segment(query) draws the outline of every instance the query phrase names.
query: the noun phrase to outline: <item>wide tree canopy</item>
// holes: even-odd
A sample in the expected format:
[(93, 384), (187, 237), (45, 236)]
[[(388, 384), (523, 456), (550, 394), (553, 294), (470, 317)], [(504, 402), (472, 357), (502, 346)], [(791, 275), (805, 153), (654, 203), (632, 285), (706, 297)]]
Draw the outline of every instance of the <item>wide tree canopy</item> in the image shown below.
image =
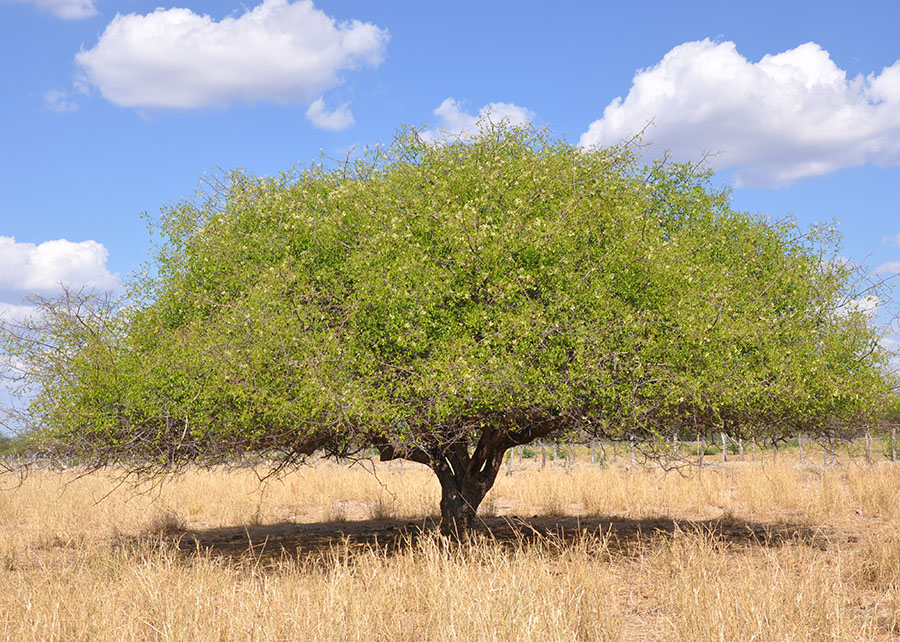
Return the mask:
[(852, 269), (835, 258), (834, 229), (800, 231), (792, 224), (732, 210), (727, 190), (717, 190), (697, 166), (660, 161), (646, 168), (627, 147), (582, 149), (531, 130), (484, 123), (480, 133), (466, 140), (435, 145), (404, 129), (389, 148), (377, 148), (343, 164), (314, 166), (269, 179), (235, 171), (201, 197), (166, 209), (154, 226), (161, 243), (145, 276), (134, 280), (128, 305), (111, 306), (97, 297), (67, 295), (63, 301), (45, 301), (46, 315), (8, 336), (8, 350), (37, 387), (30, 414), (44, 447), (99, 463), (171, 466), (193, 461), (210, 463), (249, 452), (291, 460), (317, 450), (344, 456), (374, 446), (384, 458), (403, 457), (432, 466), (441, 483), (445, 529), (465, 528), (494, 480), (506, 449), (557, 432), (662, 440), (677, 431), (722, 430), (736, 436), (778, 437), (801, 428), (814, 434), (866, 422), (890, 386), (871, 317), (854, 301)]

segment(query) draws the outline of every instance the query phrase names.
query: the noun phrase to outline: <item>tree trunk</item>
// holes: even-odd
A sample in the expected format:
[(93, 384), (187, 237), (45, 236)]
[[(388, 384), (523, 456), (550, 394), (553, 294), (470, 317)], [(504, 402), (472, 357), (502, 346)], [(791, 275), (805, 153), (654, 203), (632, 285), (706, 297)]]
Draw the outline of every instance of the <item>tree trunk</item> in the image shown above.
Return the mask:
[(897, 462), (897, 446), (896, 448), (897, 441), (896, 428), (892, 428), (891, 439), (891, 458), (893, 462)]
[(871, 442), (870, 433), (868, 429), (865, 432), (865, 458), (867, 466), (872, 464), (871, 447)]
[(435, 474), (441, 486), (440, 510), (441, 514), (440, 530), (441, 534), (457, 541), (463, 539), (474, 524), (478, 507), (495, 482), (499, 471), (503, 467), (505, 454), (509, 451), (511, 463), (513, 453), (510, 449), (532, 441), (553, 431), (556, 425), (549, 421), (541, 425), (524, 427), (514, 431), (483, 429), (474, 448), (467, 438), (448, 444), (436, 444), (432, 446), (397, 446), (384, 442), (376, 444), (382, 461), (400, 460), (405, 459), (429, 466)]
[(738, 448), (740, 461), (744, 461), (744, 450), (743, 439), (738, 439)]
[(473, 527), (478, 505), (484, 497), (462, 492), (451, 484), (447, 485), (442, 484), (442, 494), (440, 504), (441, 516), (440, 533), (458, 541)]
[(504, 457), (507, 447), (500, 443), (484, 445), (480, 442), (474, 453), (470, 456), (465, 445), (459, 444), (432, 461), (431, 466), (441, 484), (441, 498), (440, 503), (441, 517), (440, 530), (441, 534), (455, 540), (463, 539), (474, 524), (478, 507), (494, 483), (498, 473), (504, 462)]
[(722, 463), (727, 463), (727, 441), (725, 433), (721, 432), (722, 454)]

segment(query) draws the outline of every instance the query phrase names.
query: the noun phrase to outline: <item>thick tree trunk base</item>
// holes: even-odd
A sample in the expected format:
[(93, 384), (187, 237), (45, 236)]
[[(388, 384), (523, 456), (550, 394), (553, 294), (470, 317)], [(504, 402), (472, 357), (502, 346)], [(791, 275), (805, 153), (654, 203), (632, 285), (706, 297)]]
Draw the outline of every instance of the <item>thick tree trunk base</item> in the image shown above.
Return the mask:
[(475, 522), (478, 502), (467, 501), (461, 494), (454, 489), (449, 489), (449, 493), (445, 490), (442, 494), (440, 505), (441, 513), (440, 534), (455, 541), (461, 541), (469, 535)]

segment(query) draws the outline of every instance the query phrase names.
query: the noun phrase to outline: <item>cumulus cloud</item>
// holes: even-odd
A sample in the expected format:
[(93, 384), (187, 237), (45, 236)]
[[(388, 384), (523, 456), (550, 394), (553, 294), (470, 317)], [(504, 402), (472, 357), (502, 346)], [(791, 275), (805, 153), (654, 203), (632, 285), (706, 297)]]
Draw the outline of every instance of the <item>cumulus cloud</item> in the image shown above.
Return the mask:
[(376, 67), (383, 61), (389, 33), (373, 24), (359, 21), (338, 22), (316, 8), (311, 0), (264, 0), (258, 6), (236, 17), (227, 17), (218, 21), (185, 8), (159, 9), (146, 15), (117, 15), (106, 28), (93, 48), (79, 52), (75, 59), (85, 85), (96, 87), (106, 99), (120, 106), (150, 109), (187, 109), (226, 105), (233, 102), (269, 101), (287, 104), (305, 103), (340, 83), (342, 71), (367, 66)]
[(325, 105), (323, 98), (320, 97), (310, 104), (306, 112), (306, 116), (316, 128), (332, 131), (342, 131), (348, 128), (354, 124), (355, 120), (346, 103), (332, 111), (328, 111)]
[(481, 108), (477, 114), (470, 114), (464, 111), (461, 103), (451, 97), (444, 100), (432, 113), (440, 119), (435, 129), (421, 132), (422, 138), (434, 142), (468, 136), (476, 132), (480, 121), (487, 121), (497, 123), (504, 121), (514, 126), (520, 126), (532, 122), (535, 118), (535, 114), (526, 108), (510, 103), (494, 102), (488, 104)]
[(877, 296), (869, 295), (847, 301), (842, 311), (848, 314), (856, 312), (866, 314), (867, 316), (874, 317), (883, 301)]
[(16, 323), (23, 320), (34, 313), (36, 309), (34, 306), (26, 305), (20, 305), (7, 303), (0, 301), (0, 324), (4, 321)]
[(48, 241), (38, 244), (16, 242), (13, 237), (0, 236), (0, 294), (42, 292), (47, 293), (58, 290), (60, 283), (75, 287), (87, 287), (101, 289), (111, 289), (117, 285), (117, 277), (107, 269), (108, 251), (103, 245), (95, 241), (72, 242), (64, 239)]
[(882, 243), (891, 244), (900, 246), (900, 234), (895, 235), (891, 235), (883, 237)]
[(881, 264), (875, 270), (875, 274), (900, 274), (900, 261), (892, 261)]
[(889, 360), (889, 367), (896, 373), (900, 373), (900, 335), (894, 335), (892, 336), (885, 336), (881, 338), (879, 342), (881, 347), (892, 355)]
[(705, 40), (681, 44), (669, 51), (657, 65), (636, 72), (627, 97), (614, 99), (580, 139), (583, 146), (615, 144), (651, 125), (644, 136), (657, 154), (666, 149), (678, 160), (695, 160), (705, 153), (717, 154), (709, 159), (714, 169), (735, 168), (737, 185), (776, 186), (866, 163), (887, 166), (900, 164), (900, 60), (876, 74), (851, 78), (832, 61), (828, 52), (811, 42), (752, 63), (739, 53), (734, 43)]
[(98, 13), (93, 0), (7, 0), (7, 1), (28, 3), (40, 9), (51, 13), (65, 20), (73, 20), (85, 18), (93, 16)]
[(52, 90), (45, 93), (43, 97), (46, 107), (57, 113), (64, 113), (74, 111), (78, 109), (78, 104), (69, 100), (67, 92), (59, 90)]

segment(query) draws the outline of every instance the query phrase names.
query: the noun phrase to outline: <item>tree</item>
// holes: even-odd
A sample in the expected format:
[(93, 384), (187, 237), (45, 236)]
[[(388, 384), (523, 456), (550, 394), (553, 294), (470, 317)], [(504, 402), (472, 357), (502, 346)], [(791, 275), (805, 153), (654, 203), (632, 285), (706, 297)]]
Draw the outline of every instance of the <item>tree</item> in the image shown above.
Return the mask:
[[(276, 456), (287, 465), (316, 450), (343, 457), (374, 447), (383, 459), (404, 458), (430, 466), (441, 483), (442, 530), (448, 534), (468, 529), (509, 448), (563, 432), (667, 442), (673, 431), (723, 430), (731, 435), (779, 438), (800, 428), (809, 433), (865, 422), (891, 383), (870, 317), (852, 304), (853, 270), (833, 258), (837, 241), (832, 228), (800, 232), (792, 221), (773, 222), (731, 209), (728, 191), (713, 189), (708, 171), (663, 160), (643, 168), (628, 146), (584, 150), (531, 130), (487, 123), (470, 139), (435, 145), (404, 129), (388, 149), (378, 148), (338, 166), (317, 165), (273, 178), (257, 178), (236, 170), (202, 197), (167, 208), (153, 229), (162, 238), (146, 276), (134, 280), (128, 306), (84, 296), (70, 321), (7, 332), (8, 348), (23, 363), (54, 364), (33, 370), (37, 390), (30, 412), (43, 448), (100, 464), (123, 462), (133, 468), (209, 463), (249, 453)], [(39, 334), (40, 344), (20, 341)]]

